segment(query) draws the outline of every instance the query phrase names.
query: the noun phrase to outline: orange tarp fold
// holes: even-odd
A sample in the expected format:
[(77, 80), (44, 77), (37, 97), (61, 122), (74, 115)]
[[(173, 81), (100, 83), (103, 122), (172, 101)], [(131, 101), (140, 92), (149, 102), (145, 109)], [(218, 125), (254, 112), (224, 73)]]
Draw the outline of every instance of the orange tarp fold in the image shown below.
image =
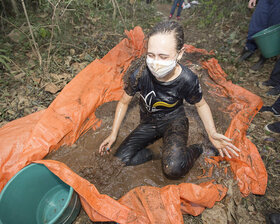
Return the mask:
[(130, 191), (120, 199), (117, 201), (110, 197), (99, 193), (95, 186), (76, 174), (64, 164), (60, 162), (51, 160), (41, 160), (35, 162), (43, 164), (48, 167), (51, 171), (66, 183), (74, 188), (75, 191), (79, 194), (83, 207), (91, 219), (95, 221), (115, 221), (119, 223), (163, 223), (167, 224), (176, 223), (183, 223), (182, 212), (190, 214), (195, 216), (200, 214), (206, 207), (210, 208), (213, 207), (215, 202), (221, 200), (225, 195), (228, 189), (220, 185), (216, 185), (210, 182), (204, 183), (198, 185), (190, 183), (184, 183), (177, 185), (169, 185), (162, 188), (147, 186), (137, 187)]
[[(119, 223), (168, 223), (172, 224), (183, 223), (182, 214), (187, 213), (193, 215), (199, 215), (206, 207), (211, 208), (216, 202), (221, 200), (226, 194), (227, 190), (224, 186), (210, 182), (200, 184), (184, 183), (177, 185), (171, 185), (161, 188), (146, 186), (138, 187), (130, 191), (117, 201), (107, 195), (100, 194), (94, 185), (76, 174), (63, 163), (51, 160), (41, 160), (50, 152), (65, 144), (71, 145), (84, 133), (90, 128), (98, 128), (102, 122), (95, 117), (95, 110), (104, 103), (115, 100), (119, 100), (123, 92), (122, 76), (129, 66), (132, 60), (142, 55), (144, 51), (144, 35), (141, 27), (137, 27), (126, 33), (128, 37), (123, 40), (101, 59), (93, 61), (74, 78), (61, 92), (47, 109), (13, 121), (0, 128), (0, 190), (2, 190), (6, 183), (21, 169), (32, 162), (36, 162), (44, 164), (56, 175), (66, 183), (73, 187), (79, 195), (84, 209), (92, 221), (115, 221)], [(238, 181), (241, 192), (245, 195), (252, 193), (261, 194), (265, 192), (267, 177), (266, 171), (255, 145), (246, 138), (246, 129), (262, 104), (260, 98), (246, 90), (233, 84), (225, 79), (226, 75), (215, 60), (211, 59), (203, 64), (217, 84), (215, 91), (225, 93), (232, 99), (233, 105), (229, 110), (234, 111), (235, 115), (226, 133), (242, 151), (240, 159), (228, 160)], [(195, 52), (206, 53), (203, 49), (188, 47), (188, 53), (195, 49)], [(215, 161), (219, 162), (221, 158), (216, 156)]]
[[(252, 120), (263, 104), (261, 98), (247, 90), (226, 80), (226, 73), (224, 72), (216, 59), (212, 58), (207, 61), (202, 63), (204, 68), (207, 69), (210, 76), (216, 83), (217, 87), (220, 91), (219, 96), (223, 95), (230, 98), (232, 102), (228, 109), (233, 111), (232, 117), (234, 116), (225, 135), (233, 140), (233, 142), (241, 151), (240, 157), (233, 159), (227, 159), (231, 166), (231, 169), (238, 181), (238, 185), (242, 194), (246, 197), (249, 193), (260, 194), (264, 194), (267, 186), (267, 173), (264, 164), (256, 147), (246, 136), (246, 132)], [(235, 111), (237, 107), (239, 110)]]

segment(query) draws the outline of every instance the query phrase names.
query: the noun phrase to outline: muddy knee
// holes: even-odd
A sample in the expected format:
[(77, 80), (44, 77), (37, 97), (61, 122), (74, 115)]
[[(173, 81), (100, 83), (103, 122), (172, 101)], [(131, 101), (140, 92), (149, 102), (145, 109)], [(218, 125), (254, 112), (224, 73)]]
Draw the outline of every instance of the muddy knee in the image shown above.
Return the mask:
[(166, 176), (171, 179), (178, 179), (185, 176), (193, 166), (196, 160), (200, 155), (202, 153), (203, 149), (201, 145), (193, 145), (187, 148), (185, 146), (184, 148), (174, 147), (168, 150), (168, 149), (164, 152), (162, 161), (162, 165), (163, 171)]
[(163, 171), (166, 177), (170, 179), (178, 179), (184, 177), (188, 171), (187, 167), (184, 163), (186, 162), (180, 161), (182, 162), (175, 161), (171, 161), (167, 163), (163, 163)]
[(140, 150), (133, 154), (132, 153), (128, 153), (123, 150), (124, 151), (117, 151), (115, 155), (117, 157), (127, 166), (133, 166), (145, 163), (146, 162), (152, 160), (153, 156), (153, 154), (151, 150), (147, 148), (143, 148), (145, 149)]

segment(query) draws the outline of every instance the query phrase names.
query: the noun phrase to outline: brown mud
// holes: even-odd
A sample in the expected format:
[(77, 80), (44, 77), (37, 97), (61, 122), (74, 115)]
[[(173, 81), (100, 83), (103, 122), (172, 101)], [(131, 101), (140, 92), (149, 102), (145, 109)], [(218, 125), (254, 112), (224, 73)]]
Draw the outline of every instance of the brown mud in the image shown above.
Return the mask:
[[(178, 184), (186, 182), (198, 184), (213, 179), (224, 184), (233, 178), (230, 170), (226, 175), (223, 169), (229, 165), (224, 163), (221, 168), (214, 168), (212, 177), (197, 178), (200, 176), (207, 176), (209, 169), (212, 165), (207, 164), (204, 160), (205, 157), (214, 156), (216, 152), (211, 145), (195, 107), (185, 103), (184, 107), (190, 124), (188, 145), (199, 143), (204, 145), (204, 152), (196, 162), (194, 166), (186, 176), (179, 180), (169, 180), (163, 175), (160, 157), (162, 147), (162, 143), (161, 139), (150, 146), (154, 153), (159, 158), (137, 166), (130, 166), (124, 167), (120, 161), (113, 156), (114, 152), (127, 135), (139, 124), (139, 110), (138, 101), (139, 99), (136, 95), (131, 103), (124, 121), (120, 129), (118, 138), (109, 154), (102, 156), (98, 153), (98, 149), (101, 143), (110, 133), (113, 122), (115, 109), (117, 102), (112, 102), (104, 104), (97, 109), (96, 116), (102, 120), (102, 126), (95, 131), (91, 130), (77, 140), (77, 142), (71, 146), (64, 146), (58, 150), (49, 154), (45, 159), (51, 159), (60, 161), (66, 164), (75, 172), (96, 186), (100, 193), (108, 195), (116, 199), (118, 199), (130, 190), (136, 187), (145, 185), (158, 187), (162, 187), (171, 184)], [(209, 103), (210, 107), (212, 108), (213, 116), (217, 125), (219, 132), (224, 133), (229, 125), (230, 119), (229, 114), (223, 112), (230, 103), (229, 99), (223, 98), (219, 98), (208, 93), (208, 86), (204, 84), (211, 81), (205, 71), (197, 64), (193, 64), (189, 66), (200, 78), (205, 98)], [(181, 62), (195, 60), (194, 55), (190, 55), (185, 57)]]
[[(94, 58), (100, 58), (125, 36), (121, 34), (114, 32), (116, 28), (104, 31), (108, 24), (99, 22), (101, 17), (96, 14), (94, 18), (87, 17), (85, 21), (77, 23), (74, 31), (66, 33), (73, 43), (62, 55), (54, 55), (53, 59), (56, 65), (51, 71), (56, 73), (43, 74), (38, 68), (37, 60), (29, 48), (25, 49), (22, 42), (17, 45), (13, 42), (4, 43), (14, 49), (15, 61), (19, 66), (11, 65), (11, 74), (0, 71), (1, 78), (0, 83), (0, 127), (12, 120), (46, 108), (72, 78)], [(188, 182), (199, 183), (211, 178), (196, 179), (203, 174), (203, 167), (208, 172), (210, 166), (204, 162), (204, 157), (213, 155), (206, 134), (194, 107), (185, 105), (190, 123), (189, 144), (198, 143), (204, 143), (206, 147), (204, 152), (187, 176), (179, 181), (170, 181), (162, 175), (160, 160), (152, 161), (136, 167), (123, 167), (111, 156), (117, 147), (136, 125), (139, 121), (137, 99), (134, 99), (126, 118), (122, 126), (116, 143), (113, 147), (111, 154), (102, 157), (97, 153), (99, 145), (110, 133), (116, 102), (105, 104), (98, 109), (97, 114), (103, 121), (102, 126), (94, 132), (91, 130), (83, 136), (72, 146), (65, 146), (47, 156), (46, 159), (54, 159), (64, 162), (77, 173), (94, 184), (101, 193), (107, 194), (117, 199), (133, 187), (141, 185), (163, 186), (172, 183)], [(277, 58), (268, 59), (263, 68), (256, 72), (249, 69), (258, 59), (258, 55), (254, 55), (247, 61), (243, 63), (237, 63), (236, 61), (245, 43), (249, 22), (253, 11), (247, 8), (247, 1), (238, 0), (234, 1), (208, 1), (200, 0), (201, 4), (196, 7), (182, 11), (181, 20), (185, 33), (185, 42), (199, 48), (214, 50), (216, 58), (232, 82), (245, 88), (262, 98), (265, 105), (271, 105), (277, 98), (265, 95), (268, 88), (260, 85), (261, 82), (267, 80)], [(225, 175), (222, 169), (214, 168), (213, 176), (217, 183), (222, 183), (229, 188), (227, 195), (221, 202), (215, 204), (213, 208), (207, 209), (197, 217), (185, 215), (184, 219), (185, 223), (253, 223), (265, 223), (264, 215), (273, 212), (280, 212), (280, 175), (279, 159), (280, 139), (279, 135), (274, 135), (263, 130), (265, 124), (279, 120), (270, 113), (258, 113), (252, 122), (247, 132), (247, 136), (257, 147), (266, 167), (268, 175), (268, 183), (265, 195), (260, 196), (251, 194), (246, 198), (242, 198), (236, 183), (230, 171)], [(187, 60), (194, 63), (191, 67), (200, 77), (206, 99), (212, 110), (216, 126), (220, 133), (224, 133), (230, 123), (229, 114), (221, 112), (231, 103), (227, 100), (213, 96), (207, 92), (208, 88), (204, 83), (209, 82), (208, 76), (198, 62), (205, 59), (200, 55), (188, 55), (182, 61), (183, 65)], [(156, 16), (160, 16), (167, 20), (172, 1), (154, 0), (157, 13), (145, 13), (141, 16), (135, 17), (135, 25), (140, 25), (146, 34), (149, 27), (157, 21)], [(82, 209), (75, 223), (80, 224), (92, 223)], [(162, 144), (160, 140), (152, 146), (155, 153), (159, 153)], [(220, 12), (225, 13), (222, 18), (217, 19)], [(51, 88), (48, 84), (55, 84), (55, 88)], [(86, 48), (81, 43), (85, 43), (90, 47)], [(15, 28), (6, 25), (11, 30)], [(89, 32), (94, 37), (89, 38)], [(73, 37), (78, 36), (79, 41)], [(199, 26), (204, 22), (205, 26)], [(226, 163), (221, 165), (227, 167)], [(140, 21), (144, 21), (141, 25)], [(210, 22), (207, 26), (206, 22)]]

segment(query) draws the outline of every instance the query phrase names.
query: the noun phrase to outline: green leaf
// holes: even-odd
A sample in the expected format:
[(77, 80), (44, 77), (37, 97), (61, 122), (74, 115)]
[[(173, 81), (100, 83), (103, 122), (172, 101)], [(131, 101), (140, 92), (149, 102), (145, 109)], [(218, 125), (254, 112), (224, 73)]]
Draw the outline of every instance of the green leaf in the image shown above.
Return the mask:
[(46, 29), (45, 29), (41, 27), (39, 30), (39, 33), (41, 37), (45, 38), (47, 36), (47, 32)]
[(2, 55), (0, 55), (0, 59), (1, 57), (2, 59), (7, 61), (10, 62), (12, 60), (6, 56)]
[(2, 57), (0, 57), (0, 64), (3, 64), (6, 69), (10, 71), (10, 67)]
[(0, 49), (0, 53), (1, 52), (7, 53), (8, 51), (4, 49)]

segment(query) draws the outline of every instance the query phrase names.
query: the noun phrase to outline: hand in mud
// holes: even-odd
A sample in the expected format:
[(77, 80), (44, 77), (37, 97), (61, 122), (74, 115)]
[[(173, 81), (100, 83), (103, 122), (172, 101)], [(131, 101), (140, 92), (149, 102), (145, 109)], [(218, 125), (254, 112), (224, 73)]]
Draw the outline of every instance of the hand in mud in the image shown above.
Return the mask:
[(256, 5), (256, 0), (249, 0), (248, 4), (248, 8), (254, 8)]
[(111, 135), (106, 138), (101, 144), (99, 148), (99, 153), (102, 155), (104, 155), (106, 152), (108, 155), (112, 144), (115, 142), (116, 138), (116, 137), (111, 134)]
[(232, 140), (223, 135), (216, 132), (210, 136), (209, 137), (209, 138), (212, 143), (218, 150), (221, 156), (224, 157), (224, 153), (227, 157), (232, 158), (230, 154), (232, 154), (236, 156), (239, 156), (238, 152), (242, 151), (239, 149), (231, 143)]

